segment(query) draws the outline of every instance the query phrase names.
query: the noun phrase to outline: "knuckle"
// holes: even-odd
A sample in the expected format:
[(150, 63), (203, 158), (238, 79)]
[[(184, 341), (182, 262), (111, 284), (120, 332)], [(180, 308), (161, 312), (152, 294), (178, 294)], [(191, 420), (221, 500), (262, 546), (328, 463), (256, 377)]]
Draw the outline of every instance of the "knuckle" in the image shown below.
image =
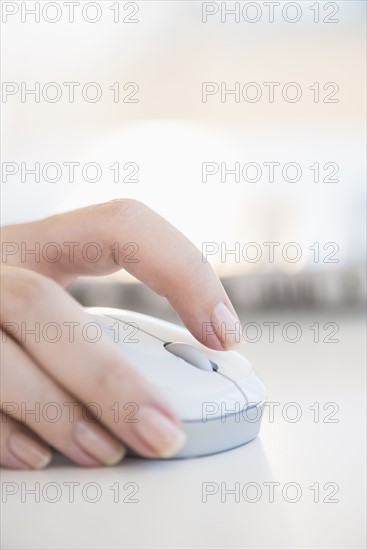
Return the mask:
[(103, 203), (97, 207), (101, 218), (104, 222), (101, 235), (103, 247), (107, 252), (98, 266), (93, 264), (94, 272), (98, 271), (103, 273), (117, 270), (117, 266), (124, 267), (125, 257), (126, 254), (133, 254), (129, 245), (139, 248), (136, 242), (129, 242), (135, 237), (130, 237), (126, 246), (120, 246), (120, 239), (119, 235), (121, 228), (125, 229), (124, 233), (133, 234), (132, 228), (139, 224), (139, 220), (143, 220), (150, 209), (143, 203), (137, 200), (128, 198), (119, 198)]
[(6, 275), (6, 295), (2, 301), (2, 314), (6, 315), (11, 314), (17, 316), (21, 315), (29, 309), (33, 309), (46, 300), (50, 295), (55, 284), (48, 278), (44, 276), (26, 269), (14, 269), (14, 271)]
[(91, 390), (91, 394), (97, 396), (104, 396), (109, 395), (112, 389), (116, 386), (119, 373), (118, 372), (118, 367), (115, 363), (107, 362), (102, 364), (101, 364), (100, 368), (96, 374), (91, 382), (92, 387)]
[(116, 391), (120, 391), (123, 399), (128, 397), (132, 400), (137, 399), (143, 392), (144, 384), (137, 372), (130, 368), (128, 364), (119, 360), (110, 360), (103, 364), (94, 379), (90, 393), (94, 396), (97, 402), (101, 403), (105, 403), (108, 396), (116, 395)]
[(128, 216), (135, 215), (136, 213), (147, 209), (147, 206), (143, 203), (135, 199), (127, 198), (118, 198), (103, 204), (108, 210), (108, 215), (112, 215), (112, 217)]

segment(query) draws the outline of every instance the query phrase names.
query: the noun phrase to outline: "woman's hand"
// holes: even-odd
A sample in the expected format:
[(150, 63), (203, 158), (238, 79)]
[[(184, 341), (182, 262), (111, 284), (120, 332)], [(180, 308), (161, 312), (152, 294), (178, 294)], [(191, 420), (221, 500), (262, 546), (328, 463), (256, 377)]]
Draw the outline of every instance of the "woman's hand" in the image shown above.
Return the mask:
[[(172, 457), (184, 444), (185, 436), (174, 413), (157, 392), (127, 363), (106, 336), (94, 343), (82, 337), (83, 328), (91, 320), (80, 306), (63, 288), (79, 275), (103, 275), (124, 268), (159, 294), (166, 297), (195, 337), (209, 347), (220, 350), (236, 345), (239, 321), (219, 280), (208, 263), (204, 262), (200, 253), (179, 231), (143, 204), (133, 200), (118, 200), (96, 205), (31, 223), (9, 226), (2, 230), (1, 334), (2, 342), (1, 390), (1, 464), (14, 468), (43, 468), (52, 459), (49, 444), (80, 465), (89, 466), (118, 463), (125, 454), (125, 444), (145, 457)], [(43, 338), (42, 329), (55, 323), (62, 329), (59, 339)], [(101, 414), (98, 420), (93, 419), (93, 403), (97, 403)], [(129, 421), (131, 414), (129, 403), (137, 404), (134, 422)], [(114, 403), (120, 404), (118, 422)]]

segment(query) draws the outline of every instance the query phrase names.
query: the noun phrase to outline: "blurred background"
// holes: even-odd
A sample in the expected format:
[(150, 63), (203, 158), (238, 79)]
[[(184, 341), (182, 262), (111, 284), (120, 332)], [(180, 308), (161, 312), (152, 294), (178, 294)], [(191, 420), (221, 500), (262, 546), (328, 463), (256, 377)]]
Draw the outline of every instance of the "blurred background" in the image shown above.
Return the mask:
[[(322, 307), (354, 306), (364, 304), (365, 222), (365, 121), (365, 2), (297, 2), (298, 11), (282, 2), (273, 11), (273, 23), (266, 4), (239, 2), (118, 2), (118, 13), (109, 2), (79, 3), (72, 18), (62, 2), (38, 3), (39, 16), (34, 14), (37, 2), (3, 2), (3, 83), (16, 83), (20, 91), (3, 96), (3, 155), (2, 224), (25, 221), (117, 197), (133, 197), (146, 203), (178, 227), (203, 251), (221, 276), (237, 308)], [(124, 272), (95, 281), (81, 280), (71, 290), (84, 304), (134, 308), (162, 315), (171, 315), (167, 305), (137, 284)], [(242, 89), (248, 82), (255, 82), (262, 95), (256, 103), (230, 94), (221, 98), (220, 89)], [(93, 81), (103, 90), (99, 102), (89, 102), (82, 98), (81, 89)], [(281, 92), (288, 82), (297, 82), (302, 96), (298, 102), (286, 101)], [(46, 101), (42, 94), (56, 94), (46, 83), (55, 82), (63, 92), (58, 101)], [(40, 85), (40, 101), (30, 94), (21, 99), (22, 83), (28, 90)], [(214, 83), (220, 91), (203, 99), (204, 82)], [(85, 179), (82, 168), (89, 163), (99, 166), (99, 181), (91, 182), (95, 174), (93, 165)], [(39, 183), (32, 174), (23, 174), (22, 163), (26, 170), (40, 165)], [(69, 102), (67, 82), (77, 83), (74, 102)], [(43, 167), (55, 162), (63, 169), (57, 175), (52, 166), (43, 178)], [(79, 162), (72, 182), (66, 163)], [(273, 102), (269, 101), (269, 82), (276, 82)], [(269, 261), (269, 244), (276, 242), (273, 261)], [(291, 257), (300, 253), (297, 261), (284, 259), (283, 251)], [(115, 103), (116, 83), (119, 83), (120, 100)], [(270, 177), (269, 163), (274, 163), (274, 177)], [(113, 168), (119, 163), (119, 182)], [(248, 96), (254, 95), (256, 88), (248, 88)], [(228, 13), (238, 4), (238, 14)], [(135, 102), (126, 102), (129, 93)], [(295, 242), (298, 249), (286, 245)]]

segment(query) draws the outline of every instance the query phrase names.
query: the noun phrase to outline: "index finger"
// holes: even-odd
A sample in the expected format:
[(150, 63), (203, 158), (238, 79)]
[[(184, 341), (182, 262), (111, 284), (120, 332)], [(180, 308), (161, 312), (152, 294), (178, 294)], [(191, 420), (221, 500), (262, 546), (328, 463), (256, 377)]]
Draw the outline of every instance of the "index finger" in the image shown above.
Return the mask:
[[(42, 262), (26, 266), (54, 278), (64, 286), (80, 275), (101, 275), (111, 273), (123, 268), (160, 295), (166, 297), (192, 334), (206, 346), (219, 350), (237, 347), (241, 340), (239, 319), (219, 279), (208, 262), (204, 261), (201, 253), (181, 232), (159, 215), (141, 202), (129, 199), (121, 199), (95, 205), (48, 218), (31, 224), (7, 227), (7, 240), (13, 236), (15, 241), (21, 240), (27, 230), (27, 244), (40, 243), (41, 248), (48, 242), (57, 242), (63, 252), (58, 263)], [(95, 262), (89, 261), (82, 252), (88, 243), (96, 243), (101, 251), (101, 257)], [(79, 245), (73, 247), (72, 262), (70, 256), (71, 242)], [(132, 247), (125, 244), (130, 243), (135, 249), (134, 257), (131, 258)]]

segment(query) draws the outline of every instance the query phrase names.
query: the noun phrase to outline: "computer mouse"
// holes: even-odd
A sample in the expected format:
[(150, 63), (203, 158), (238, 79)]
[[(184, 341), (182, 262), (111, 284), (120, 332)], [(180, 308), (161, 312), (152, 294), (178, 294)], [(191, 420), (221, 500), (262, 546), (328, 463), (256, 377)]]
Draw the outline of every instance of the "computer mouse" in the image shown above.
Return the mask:
[(207, 348), (196, 340), (187, 329), (166, 321), (136, 312), (111, 308), (85, 308), (92, 320), (112, 339), (123, 355), (147, 381), (158, 389), (179, 417), (187, 437), (187, 443), (174, 458), (186, 458), (203, 456), (226, 451), (245, 444), (256, 438), (259, 432), (266, 393), (264, 385), (248, 360), (236, 351), (217, 351)]

